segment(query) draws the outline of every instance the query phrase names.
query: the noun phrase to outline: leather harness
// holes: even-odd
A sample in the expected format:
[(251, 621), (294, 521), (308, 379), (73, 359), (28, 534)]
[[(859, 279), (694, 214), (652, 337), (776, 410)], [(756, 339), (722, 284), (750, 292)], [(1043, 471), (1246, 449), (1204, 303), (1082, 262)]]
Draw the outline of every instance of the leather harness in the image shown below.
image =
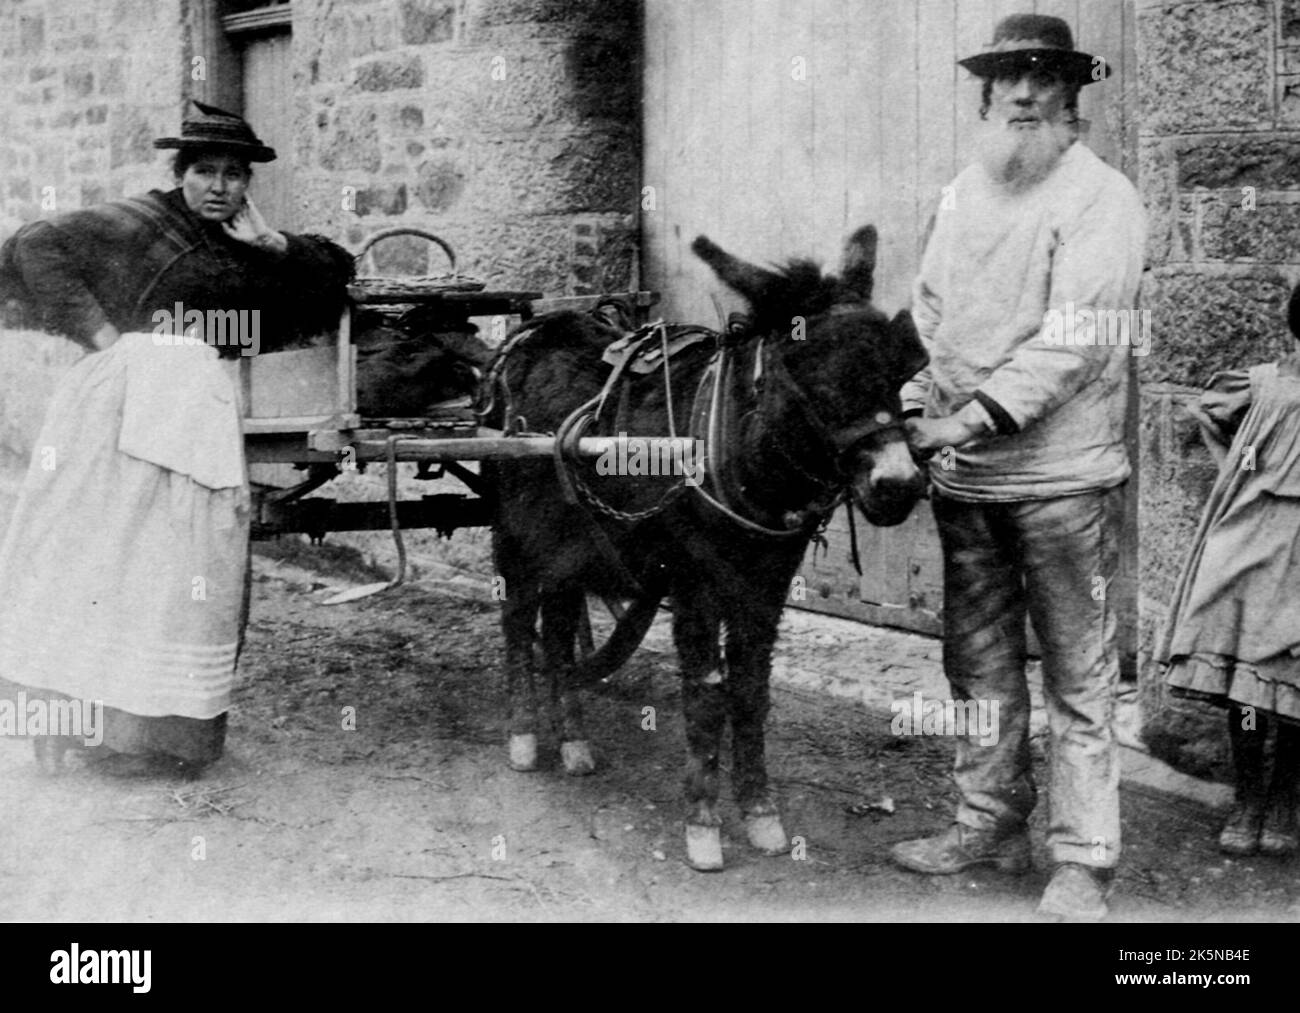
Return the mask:
[[(643, 521), (665, 510), (687, 487), (714, 510), (747, 532), (774, 539), (805, 537), (828, 521), (831, 514), (848, 497), (849, 481), (841, 466), (852, 450), (881, 431), (902, 430), (902, 420), (883, 410), (870, 419), (837, 430), (828, 426), (814, 404), (790, 374), (769, 336), (724, 336), (700, 327), (674, 329), (673, 335), (661, 319), (607, 346), (604, 359), (613, 366), (601, 392), (571, 413), (556, 431), (555, 467), (566, 501), (585, 511), (597, 545), (621, 578), (642, 595), (643, 590), (592, 513), (593, 509), (623, 522)], [(710, 338), (716, 350), (697, 383), (687, 434), (704, 439), (703, 483), (677, 483), (652, 508), (636, 513), (621, 512), (603, 501), (580, 477), (577, 440), (601, 417), (616, 389), (626, 403), (630, 374), (647, 375), (657, 370), (663, 375), (670, 438), (678, 438), (673, 406), (671, 360), (679, 353)], [(747, 498), (729, 461), (738, 425), (737, 375), (746, 348), (752, 348), (753, 368), (749, 392), (759, 412), (770, 398), (783, 394), (796, 406), (838, 479), (829, 483), (803, 470), (779, 445), (776, 449), (802, 474), (827, 489), (828, 497), (802, 511), (787, 513), (780, 528), (764, 523), (761, 512)], [(856, 531), (853, 527), (853, 560), (858, 569)]]

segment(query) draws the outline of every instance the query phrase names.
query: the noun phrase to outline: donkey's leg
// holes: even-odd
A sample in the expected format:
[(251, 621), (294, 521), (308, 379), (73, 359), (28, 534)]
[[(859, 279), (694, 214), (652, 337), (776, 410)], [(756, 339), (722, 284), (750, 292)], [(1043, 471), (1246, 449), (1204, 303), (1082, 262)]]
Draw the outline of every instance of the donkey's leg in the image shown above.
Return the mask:
[(719, 622), (709, 595), (700, 593), (686, 597), (678, 596), (674, 624), (674, 636), (683, 682), (683, 702), (688, 748), (686, 791), (690, 811), (687, 820), (687, 851), (689, 864), (699, 871), (715, 871), (723, 868), (720, 827), (718, 773), (719, 756), (727, 709), (726, 695), (718, 643)]
[(505, 660), (510, 708), (509, 721), (509, 763), (514, 770), (533, 771), (537, 763), (537, 709), (534, 682), (533, 642), (540, 597), (537, 581), (527, 566), (519, 550), (508, 537), (499, 535), (494, 538), (494, 554), (497, 573), (504, 581), (504, 596), (502, 600), (502, 625), (505, 642)]
[(769, 787), (765, 758), (765, 723), (770, 706), (769, 683), (772, 650), (775, 643), (781, 611), (780, 602), (774, 607), (756, 602), (734, 612), (729, 618), (726, 637), (727, 685), (733, 736), (733, 784), (738, 804), (744, 814), (747, 835), (752, 846), (768, 854), (777, 854), (786, 851), (788, 844), (776, 801)]
[(553, 706), (558, 717), (562, 759), (566, 773), (576, 776), (591, 774), (595, 771), (595, 764), (585, 731), (580, 691), (571, 683), (575, 667), (574, 650), (580, 610), (585, 597), (579, 589), (545, 593), (542, 603), (542, 635), (544, 670), (550, 683)]

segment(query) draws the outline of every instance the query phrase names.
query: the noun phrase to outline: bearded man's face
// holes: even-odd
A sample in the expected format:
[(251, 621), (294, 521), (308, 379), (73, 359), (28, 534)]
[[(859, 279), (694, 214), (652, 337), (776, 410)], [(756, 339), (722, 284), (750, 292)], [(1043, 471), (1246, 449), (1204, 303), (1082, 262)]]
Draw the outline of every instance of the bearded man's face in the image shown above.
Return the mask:
[(980, 159), (990, 176), (997, 182), (1015, 190), (1028, 188), (1047, 176), (1076, 136), (1073, 113), (1066, 106), (1072, 88), (1053, 72), (1041, 69), (1019, 74), (1011, 74), (993, 79), (987, 122), (980, 136)]

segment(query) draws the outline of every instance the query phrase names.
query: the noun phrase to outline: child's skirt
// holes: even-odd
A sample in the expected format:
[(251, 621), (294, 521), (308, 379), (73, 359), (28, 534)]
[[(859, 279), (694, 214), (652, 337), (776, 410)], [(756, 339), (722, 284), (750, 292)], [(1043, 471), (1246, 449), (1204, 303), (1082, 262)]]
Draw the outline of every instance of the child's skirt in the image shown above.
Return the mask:
[(1155, 658), (1170, 665), (1165, 678), (1173, 694), (1225, 705), (1251, 706), (1300, 723), (1300, 379), (1280, 373), (1275, 363), (1249, 370), (1251, 402), (1214, 486), (1174, 594), (1169, 621)]

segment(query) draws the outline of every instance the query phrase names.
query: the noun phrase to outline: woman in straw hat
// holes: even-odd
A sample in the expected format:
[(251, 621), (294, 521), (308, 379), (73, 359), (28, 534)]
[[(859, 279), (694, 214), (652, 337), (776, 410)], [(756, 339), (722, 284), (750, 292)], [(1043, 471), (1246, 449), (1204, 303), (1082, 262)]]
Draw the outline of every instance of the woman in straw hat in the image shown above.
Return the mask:
[(23, 227), (0, 250), (0, 287), (45, 329), (66, 335), (91, 351), (64, 376), (53, 398), (9, 528), (0, 549), (0, 680), (0, 734), (29, 734), (42, 767), (57, 770), (68, 747), (81, 746), (101, 770), (113, 773), (195, 772), (221, 755), (244, 619), (249, 503), (234, 366), (234, 357), (329, 328), (338, 319), (353, 264), (347, 253), (322, 237), (289, 235), (269, 228), (247, 195), (252, 164), (276, 158), (241, 117), (196, 102), (178, 137), (160, 138), (154, 146), (174, 150), (175, 188), (68, 213)]

